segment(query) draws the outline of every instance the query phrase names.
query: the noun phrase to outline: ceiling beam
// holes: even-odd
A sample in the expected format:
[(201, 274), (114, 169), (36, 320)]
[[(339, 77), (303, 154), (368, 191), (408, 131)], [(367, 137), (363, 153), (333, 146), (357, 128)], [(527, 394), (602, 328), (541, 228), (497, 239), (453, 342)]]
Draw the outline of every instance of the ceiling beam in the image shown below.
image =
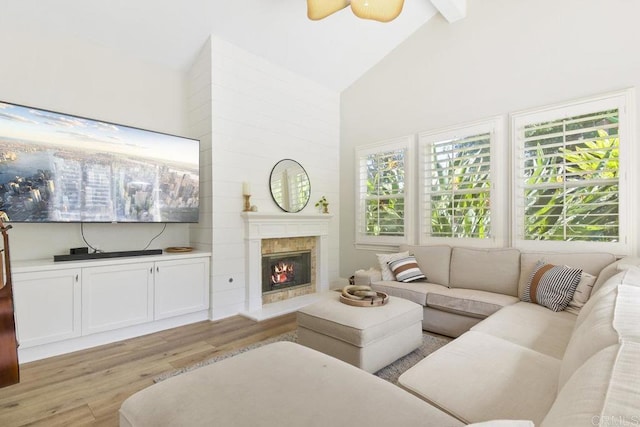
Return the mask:
[(466, 17), (467, 0), (431, 0), (431, 2), (441, 15), (450, 23), (455, 22), (465, 17)]

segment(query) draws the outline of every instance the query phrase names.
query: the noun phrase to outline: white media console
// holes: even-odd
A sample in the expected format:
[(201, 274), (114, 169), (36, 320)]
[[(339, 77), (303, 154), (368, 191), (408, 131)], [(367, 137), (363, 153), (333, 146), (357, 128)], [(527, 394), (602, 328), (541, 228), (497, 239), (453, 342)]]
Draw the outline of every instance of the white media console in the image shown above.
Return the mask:
[(210, 253), (196, 251), (188, 253), (127, 257), (64, 262), (54, 262), (49, 260), (17, 261), (12, 264), (16, 325), (19, 344), (19, 362), (23, 363), (163, 330), (210, 318), (210, 292), (209, 285)]

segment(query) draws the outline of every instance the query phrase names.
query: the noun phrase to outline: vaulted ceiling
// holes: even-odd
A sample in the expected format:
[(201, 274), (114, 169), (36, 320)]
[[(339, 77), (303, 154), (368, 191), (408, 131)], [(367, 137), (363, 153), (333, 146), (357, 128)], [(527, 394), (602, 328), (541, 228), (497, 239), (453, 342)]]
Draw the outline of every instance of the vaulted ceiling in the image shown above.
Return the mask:
[(47, 37), (75, 37), (175, 69), (186, 70), (211, 33), (333, 90), (341, 92), (427, 21), (440, 12), (450, 23), (464, 16), (466, 9), (466, 0), (405, 0), (403, 10), (399, 17), (388, 24), (356, 18), (347, 8), (319, 21), (311, 21), (306, 17), (306, 0), (111, 0), (107, 1), (67, 0), (46, 1), (38, 0), (0, 0), (0, 26)]

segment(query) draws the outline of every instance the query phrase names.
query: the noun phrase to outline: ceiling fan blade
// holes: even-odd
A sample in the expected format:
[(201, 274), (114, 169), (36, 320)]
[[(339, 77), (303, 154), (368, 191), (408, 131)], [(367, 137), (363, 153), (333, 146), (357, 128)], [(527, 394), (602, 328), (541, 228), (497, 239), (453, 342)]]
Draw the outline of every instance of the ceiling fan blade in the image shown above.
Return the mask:
[(400, 13), (402, 11), (404, 0), (351, 0), (351, 7), (354, 14), (361, 18), (375, 20), (382, 22), (388, 22), (396, 18)]
[(324, 18), (332, 14), (349, 6), (351, 0), (307, 0), (307, 14), (309, 19), (314, 20), (319, 20)]

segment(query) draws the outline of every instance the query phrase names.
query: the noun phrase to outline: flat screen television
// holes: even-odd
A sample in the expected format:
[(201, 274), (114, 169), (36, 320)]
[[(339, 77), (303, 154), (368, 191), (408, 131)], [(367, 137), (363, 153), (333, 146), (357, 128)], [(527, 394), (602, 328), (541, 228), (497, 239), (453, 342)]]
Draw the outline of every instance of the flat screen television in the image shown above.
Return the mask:
[(199, 201), (199, 144), (198, 140), (4, 102), (0, 102), (0, 213), (7, 221), (40, 223), (53, 222), (137, 222), (190, 223), (198, 221)]

